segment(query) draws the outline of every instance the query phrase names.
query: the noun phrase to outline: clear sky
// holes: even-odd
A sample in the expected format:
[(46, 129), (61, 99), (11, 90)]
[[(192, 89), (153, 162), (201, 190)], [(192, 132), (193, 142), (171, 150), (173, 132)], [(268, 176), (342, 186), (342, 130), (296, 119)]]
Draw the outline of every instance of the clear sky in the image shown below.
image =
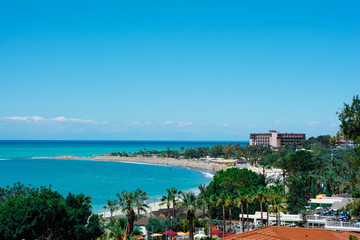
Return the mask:
[(189, 140), (248, 140), (249, 132), (262, 132), (274, 129), (284, 132), (305, 132), (308, 137), (323, 134), (335, 134), (338, 129), (337, 111), (346, 103), (350, 103), (353, 96), (360, 93), (360, 1), (270, 1), (266, 0), (236, 1), (90, 1), (25, 1), (0, 0), (0, 139), (88, 139)]

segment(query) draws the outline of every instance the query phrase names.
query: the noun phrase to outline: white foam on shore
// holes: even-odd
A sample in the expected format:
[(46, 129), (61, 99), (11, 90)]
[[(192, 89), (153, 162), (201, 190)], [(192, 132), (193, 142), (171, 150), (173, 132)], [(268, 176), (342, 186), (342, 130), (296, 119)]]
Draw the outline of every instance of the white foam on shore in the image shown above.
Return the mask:
[(214, 174), (212, 174), (209, 172), (201, 171), (202, 174), (207, 178), (211, 178), (211, 180), (214, 176)]

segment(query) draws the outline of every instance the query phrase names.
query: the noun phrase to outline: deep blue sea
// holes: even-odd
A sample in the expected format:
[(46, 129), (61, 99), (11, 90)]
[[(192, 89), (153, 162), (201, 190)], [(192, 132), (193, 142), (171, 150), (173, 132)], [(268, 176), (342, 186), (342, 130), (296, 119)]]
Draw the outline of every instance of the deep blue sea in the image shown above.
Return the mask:
[(211, 175), (205, 172), (183, 168), (142, 164), (97, 161), (54, 159), (45, 159), (41, 157), (69, 155), (82, 157), (114, 152), (133, 152), (146, 149), (156, 150), (176, 149), (183, 147), (211, 146), (215, 144), (225, 145), (229, 142), (172, 141), (10, 141), (0, 140), (0, 186), (4, 187), (20, 181), (21, 183), (30, 184), (37, 187), (42, 185), (47, 186), (51, 184), (52, 188), (64, 195), (71, 193), (82, 193), (92, 197), (92, 204), (94, 212), (101, 212), (107, 200), (116, 200), (115, 194), (124, 190), (131, 191), (139, 188), (147, 192), (151, 198), (150, 202), (157, 199), (166, 193), (167, 188), (175, 187), (180, 190), (190, 190), (196, 188), (200, 184), (208, 184), (211, 180)]

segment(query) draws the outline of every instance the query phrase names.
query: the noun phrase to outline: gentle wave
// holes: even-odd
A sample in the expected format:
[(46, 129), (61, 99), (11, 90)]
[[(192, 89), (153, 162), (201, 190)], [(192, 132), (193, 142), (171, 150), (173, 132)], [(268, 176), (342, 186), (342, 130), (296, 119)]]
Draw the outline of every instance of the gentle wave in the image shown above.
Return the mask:
[(6, 159), (0, 159), (0, 161), (5, 161), (10, 160), (8, 158)]
[(202, 174), (207, 178), (211, 178), (211, 180), (214, 176), (215, 175), (208, 172), (201, 171)]

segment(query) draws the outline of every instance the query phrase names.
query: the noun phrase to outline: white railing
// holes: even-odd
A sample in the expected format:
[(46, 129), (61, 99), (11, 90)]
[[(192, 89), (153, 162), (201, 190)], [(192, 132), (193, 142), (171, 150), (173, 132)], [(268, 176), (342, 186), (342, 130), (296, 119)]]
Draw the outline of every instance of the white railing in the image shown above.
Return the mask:
[(334, 222), (328, 221), (325, 223), (325, 227), (329, 227), (346, 228), (355, 228), (360, 230), (360, 224), (355, 224), (347, 222)]
[(307, 215), (306, 218), (307, 220), (320, 221), (326, 221), (333, 218), (335, 217), (327, 216), (319, 216)]

